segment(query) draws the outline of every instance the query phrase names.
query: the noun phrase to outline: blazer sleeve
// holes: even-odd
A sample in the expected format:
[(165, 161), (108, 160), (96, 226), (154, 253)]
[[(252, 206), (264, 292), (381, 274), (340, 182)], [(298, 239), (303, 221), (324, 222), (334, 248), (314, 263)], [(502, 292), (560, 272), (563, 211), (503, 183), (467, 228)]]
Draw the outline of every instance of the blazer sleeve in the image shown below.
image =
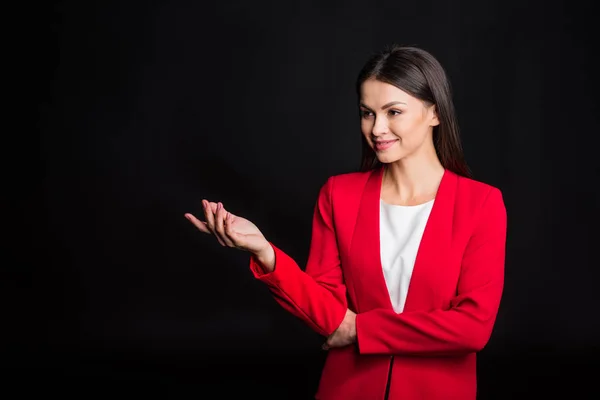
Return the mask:
[(427, 311), (414, 311), (397, 314), (393, 310), (377, 309), (358, 314), (356, 318), (357, 342), (358, 350), (360, 354), (413, 355), (431, 356), (444, 355), (454, 355), (479, 351), (487, 344), (493, 328), (503, 291), (507, 216), (501, 192), (493, 187), (488, 194), (483, 206), (480, 218), (465, 250), (463, 257), (456, 295), (452, 300), (450, 308)]
[(269, 273), (264, 273), (256, 258), (252, 255), (250, 261), (250, 268), (255, 278), (265, 283), (274, 296), (275, 300), (288, 311), (301, 319), (320, 335), (328, 336), (336, 330), (344, 318), (347, 309), (346, 288), (343, 279), (333, 219), (332, 201), (333, 177), (330, 177), (320, 190), (314, 210), (312, 226), (312, 234), (307, 263), (304, 272), (293, 259), (272, 243), (271, 244), (275, 252), (275, 269)]

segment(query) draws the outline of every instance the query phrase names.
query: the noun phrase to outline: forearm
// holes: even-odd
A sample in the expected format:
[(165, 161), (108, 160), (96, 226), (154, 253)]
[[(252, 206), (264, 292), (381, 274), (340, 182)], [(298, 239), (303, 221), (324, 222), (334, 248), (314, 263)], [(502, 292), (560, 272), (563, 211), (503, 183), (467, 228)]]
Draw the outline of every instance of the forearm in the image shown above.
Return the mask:
[(487, 343), (491, 334), (497, 311), (500, 287), (496, 287), (494, 296), (485, 306), (473, 304), (467, 301), (448, 310), (416, 311), (397, 314), (392, 310), (377, 309), (357, 315), (356, 325), (358, 349), (361, 354), (395, 354), (429, 356), (452, 355), (472, 353), (481, 350)]
[[(250, 266), (253, 273), (256, 278), (266, 283), (278, 303), (287, 310), (301, 319), (321, 335), (328, 336), (338, 327), (344, 318), (347, 309), (345, 285), (319, 281), (300, 269), (294, 260), (275, 246), (271, 245), (272, 255), (267, 252), (252, 256)], [(269, 265), (273, 265), (273, 269), (267, 272)]]

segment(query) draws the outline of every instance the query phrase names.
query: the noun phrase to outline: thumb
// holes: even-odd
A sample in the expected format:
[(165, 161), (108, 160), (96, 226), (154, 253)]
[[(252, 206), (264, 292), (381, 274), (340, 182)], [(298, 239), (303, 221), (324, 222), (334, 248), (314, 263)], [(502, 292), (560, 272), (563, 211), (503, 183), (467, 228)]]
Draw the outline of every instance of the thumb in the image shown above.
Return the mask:
[(233, 229), (232, 227), (232, 223), (235, 217), (232, 213), (228, 212), (225, 218), (225, 232), (237, 245), (238, 239), (239, 241), (240, 234)]
[(225, 234), (237, 249), (246, 251), (250, 251), (249, 246), (248, 239), (245, 234), (240, 233), (235, 230), (231, 225), (233, 218), (228, 216), (225, 222)]

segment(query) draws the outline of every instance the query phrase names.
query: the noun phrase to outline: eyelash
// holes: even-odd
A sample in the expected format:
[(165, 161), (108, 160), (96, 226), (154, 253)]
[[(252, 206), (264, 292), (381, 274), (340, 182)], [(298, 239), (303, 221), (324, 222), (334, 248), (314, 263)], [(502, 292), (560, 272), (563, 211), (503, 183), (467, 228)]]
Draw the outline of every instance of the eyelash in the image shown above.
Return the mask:
[[(362, 118), (366, 118), (371, 117), (373, 113), (371, 111), (363, 110), (361, 112), (361, 116)], [(389, 112), (391, 115), (392, 116), (396, 116), (402, 114), (402, 112), (398, 110), (391, 109)]]

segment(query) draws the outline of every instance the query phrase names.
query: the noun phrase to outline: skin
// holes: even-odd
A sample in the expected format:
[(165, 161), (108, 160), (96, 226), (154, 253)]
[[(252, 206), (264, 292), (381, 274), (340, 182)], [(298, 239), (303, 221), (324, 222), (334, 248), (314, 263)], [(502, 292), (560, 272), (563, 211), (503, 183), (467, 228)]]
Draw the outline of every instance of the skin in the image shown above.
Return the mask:
[[(361, 117), (361, 131), (368, 143), (375, 152), (379, 161), (385, 165), (380, 198), (388, 204), (409, 205), (416, 205), (433, 199), (444, 173), (444, 169), (437, 156), (433, 142), (433, 127), (439, 125), (435, 106), (421, 101), (395, 86), (373, 79), (363, 82), (360, 101)], [(214, 235), (222, 246), (227, 246), (252, 253), (260, 263), (265, 273), (273, 272), (275, 265), (275, 256), (273, 248), (258, 228), (251, 221), (226, 211), (221, 203), (202, 200), (205, 222), (188, 213), (184, 216), (202, 232)], [(342, 322), (322, 346), (324, 350), (350, 345), (356, 342), (356, 314), (348, 309)], [(392, 146), (384, 150), (378, 150), (375, 144), (379, 141), (394, 141)]]
[[(386, 165), (382, 186), (381, 197), (387, 204), (410, 205), (421, 204), (434, 198), (445, 169), (437, 156), (433, 142), (433, 127), (439, 125), (435, 107), (420, 100), (392, 85), (372, 79), (363, 82), (360, 105), (361, 113), (361, 131), (370, 146), (375, 150), (378, 160)], [(395, 140), (396, 142), (388, 149), (381, 151), (376, 150), (374, 143), (379, 140)]]

